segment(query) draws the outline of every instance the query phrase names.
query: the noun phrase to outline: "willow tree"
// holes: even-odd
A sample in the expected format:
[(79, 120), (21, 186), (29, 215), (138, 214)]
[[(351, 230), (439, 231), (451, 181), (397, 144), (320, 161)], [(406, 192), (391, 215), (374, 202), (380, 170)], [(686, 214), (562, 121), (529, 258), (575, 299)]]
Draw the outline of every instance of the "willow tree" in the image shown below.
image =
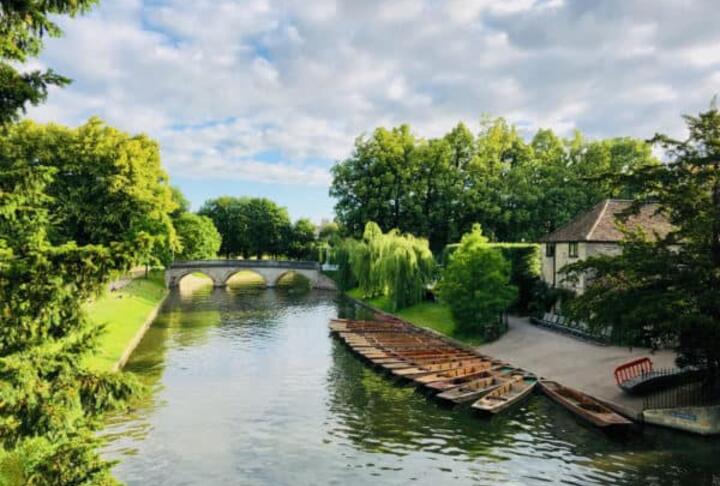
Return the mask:
[(404, 235), (395, 229), (384, 235), (378, 225), (373, 222), (368, 222), (361, 241), (347, 240), (343, 246), (349, 257), (349, 263), (354, 277), (364, 298), (371, 298), (385, 295), (389, 297), (391, 309), (396, 310), (413, 305), (422, 299), (424, 289), (432, 279), (435, 263), (427, 241), (410, 235)]
[(410, 235), (401, 235), (395, 229), (381, 238), (381, 252), (375, 266), (375, 270), (378, 280), (382, 282), (385, 291), (389, 298), (392, 310), (396, 310), (414, 305), (422, 300), (425, 288), (431, 280), (435, 263), (427, 241)]

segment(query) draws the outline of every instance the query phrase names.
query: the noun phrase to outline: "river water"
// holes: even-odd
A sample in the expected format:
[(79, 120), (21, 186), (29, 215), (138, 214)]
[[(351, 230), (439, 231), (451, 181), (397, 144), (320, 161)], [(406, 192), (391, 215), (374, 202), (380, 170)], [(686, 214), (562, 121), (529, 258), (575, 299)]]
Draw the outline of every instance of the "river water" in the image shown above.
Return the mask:
[(104, 433), (109, 439), (105, 455), (121, 461), (114, 471), (117, 478), (131, 485), (255, 485), (476, 484), (679, 485), (720, 484), (720, 442), (651, 428), (624, 438), (610, 437), (581, 423), (542, 396), (534, 396), (513, 410), (489, 420), (475, 415), (469, 409), (450, 409), (368, 367), (328, 333), (328, 319), (353, 312), (352, 306), (331, 292), (296, 295), (281, 290), (237, 289), (213, 289), (209, 287), (191, 292), (173, 292), (125, 369), (138, 375), (153, 391), (130, 412), (112, 417)]

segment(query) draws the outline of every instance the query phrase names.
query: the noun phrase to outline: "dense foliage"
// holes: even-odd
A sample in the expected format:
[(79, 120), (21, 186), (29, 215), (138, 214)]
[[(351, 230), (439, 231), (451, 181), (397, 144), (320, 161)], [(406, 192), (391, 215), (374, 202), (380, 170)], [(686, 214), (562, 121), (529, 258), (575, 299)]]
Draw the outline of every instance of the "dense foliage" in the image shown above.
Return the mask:
[(111, 274), (150, 258), (162, 246), (171, 250), (175, 240), (168, 213), (173, 207), (155, 143), (144, 137), (131, 137), (94, 120), (77, 129), (24, 123), (13, 125), (26, 108), (44, 100), (50, 85), (62, 86), (70, 81), (50, 70), (29, 72), (22, 64), (40, 52), (44, 36), (62, 33), (50, 19), (83, 12), (96, 2), (87, 0), (42, 2), (20, 0), (0, 4), (0, 481), (4, 484), (114, 484), (108, 464), (95, 451), (99, 440), (94, 433), (105, 411), (124, 405), (124, 400), (135, 388), (135, 382), (125, 375), (94, 372), (85, 367), (87, 356), (95, 351), (100, 329), (90, 323), (83, 312), (83, 304), (105, 286)]
[[(510, 283), (518, 289), (517, 299), (510, 305), (510, 310), (523, 314), (529, 313), (539, 290), (542, 285), (541, 276), (541, 260), (540, 245), (532, 243), (487, 243), (490, 247), (499, 249), (504, 257), (509, 261), (511, 270), (510, 275)], [(460, 244), (450, 244), (444, 248), (441, 261), (444, 265), (448, 263), (452, 254), (456, 251)]]
[(151, 237), (143, 233), (136, 234), (134, 239), (109, 243), (80, 245), (71, 240), (52, 242), (49, 235), (60, 234), (54, 226), (56, 203), (47, 191), (59, 174), (58, 168), (29, 163), (22, 155), (18, 157), (8, 144), (3, 144), (0, 160), (0, 397), (0, 472), (9, 484), (110, 484), (109, 464), (99, 459), (94, 449), (97, 441), (92, 432), (104, 412), (120, 404), (134, 390), (133, 381), (121, 375), (92, 372), (84, 367), (84, 358), (95, 349), (100, 329), (90, 324), (82, 310), (82, 304), (101, 289), (112, 272), (126, 268), (151, 245)]
[(180, 260), (194, 260), (211, 259), (216, 257), (221, 245), (221, 237), (214, 224), (210, 218), (188, 212), (184, 212), (172, 221), (177, 233), (182, 249), (175, 257)]
[(472, 231), (462, 237), (460, 245), (450, 256), (438, 288), (440, 297), (448, 304), (456, 321), (458, 333), (470, 335), (486, 335), (489, 325), (495, 324), (503, 313), (517, 297), (517, 288), (510, 283), (511, 265), (504, 257), (501, 249), (490, 246), (487, 239), (483, 236), (479, 225), (474, 225)]
[(570, 302), (569, 308), (574, 317), (585, 320), (595, 327), (613, 326), (614, 332), (622, 332), (639, 339), (678, 343), (679, 363), (704, 366), (720, 371), (720, 200), (720, 111), (714, 106), (695, 117), (686, 117), (689, 136), (686, 140), (675, 140), (663, 135), (656, 136), (654, 141), (667, 151), (667, 164), (639, 169), (619, 177), (638, 186), (641, 190), (635, 210), (644, 202), (654, 202), (676, 228), (666, 236), (660, 238), (628, 230), (621, 255), (593, 257), (568, 268), (568, 278), (575, 279), (590, 272), (586, 291)]
[(134, 241), (141, 233), (151, 240), (145, 260), (165, 249), (171, 252), (179, 248), (169, 213), (175, 209), (172, 192), (168, 184), (168, 177), (161, 165), (158, 144), (144, 135), (133, 136), (108, 126), (95, 117), (76, 129), (53, 124), (44, 125), (26, 121), (6, 127), (0, 135), (0, 151), (5, 160), (14, 159), (16, 165), (53, 168), (54, 176), (48, 180), (43, 192), (49, 196), (48, 205), (53, 217), (48, 236), (52, 242), (75, 241), (78, 245), (97, 244), (106, 245), (118, 241)]
[(56, 0), (51, 1), (17, 0), (0, 2), (0, 124), (16, 121), (29, 105), (36, 105), (45, 100), (50, 86), (64, 86), (71, 81), (49, 69), (43, 71), (22, 69), (18, 67), (41, 52), (44, 36), (58, 37), (63, 33), (53, 20), (62, 14), (72, 16), (87, 11), (98, 0)]
[(416, 139), (407, 125), (391, 129), (379, 128), (370, 136), (357, 138), (352, 156), (334, 166), (330, 194), (337, 199), (336, 210), (338, 220), (352, 237), (360, 237), (367, 221), (375, 221), (385, 232), (395, 227), (401, 231), (427, 237), (434, 252), (438, 253), (449, 243), (455, 242), (478, 221), (491, 239), (497, 241), (535, 241), (606, 197), (631, 197), (637, 190), (636, 181), (620, 181), (602, 176), (607, 172), (622, 173), (657, 164), (647, 143), (627, 137), (587, 142), (578, 132), (572, 139), (561, 139), (549, 130), (539, 130), (529, 143), (502, 119), (485, 120), (477, 137), (461, 123), (442, 138), (428, 140)]
[(220, 253), (227, 257), (236, 256), (261, 258), (265, 255), (277, 257), (282, 255), (299, 259), (317, 259), (315, 227), (308, 219), (300, 219), (293, 225), (285, 208), (279, 206), (271, 200), (264, 198), (236, 197), (224, 196), (206, 201), (198, 213), (210, 218), (214, 223), (222, 238)]
[(426, 240), (409, 235), (404, 235), (395, 230), (384, 234), (374, 222), (368, 222), (361, 241), (347, 239), (338, 250), (339, 282), (341, 289), (346, 289), (357, 281), (363, 298), (370, 298), (385, 295), (389, 298), (391, 311), (408, 307), (421, 301), (426, 288), (431, 282), (434, 276), (435, 262)]

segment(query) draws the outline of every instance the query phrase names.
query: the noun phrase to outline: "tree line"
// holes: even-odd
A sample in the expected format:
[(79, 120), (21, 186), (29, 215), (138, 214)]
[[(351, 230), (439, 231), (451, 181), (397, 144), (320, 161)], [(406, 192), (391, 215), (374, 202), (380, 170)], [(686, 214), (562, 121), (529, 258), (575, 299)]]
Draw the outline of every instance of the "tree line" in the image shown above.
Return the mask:
[(557, 228), (604, 198), (632, 198), (637, 192), (636, 181), (622, 181), (604, 176), (609, 173), (626, 173), (658, 164), (651, 151), (650, 145), (641, 140), (625, 137), (602, 140), (586, 140), (579, 131), (570, 138), (560, 138), (550, 130), (539, 130), (528, 143), (514, 127), (501, 118), (483, 120), (479, 134), (473, 134), (462, 122), (442, 137), (427, 140), (417, 137), (408, 125), (391, 128), (378, 128), (370, 135), (357, 138), (352, 155), (333, 166), (330, 193), (337, 201), (335, 208), (338, 220), (350, 236), (361, 238), (366, 221), (375, 221), (384, 232), (394, 229), (428, 238), (432, 251), (439, 254), (447, 243), (455, 243), (478, 222), (486, 235), (494, 241), (534, 241)]
[(200, 209), (198, 214), (211, 220), (223, 239), (218, 252), (225, 257), (261, 258), (267, 256), (304, 260), (317, 260), (319, 245), (334, 238), (339, 229), (334, 225), (325, 225), (316, 237), (316, 227), (308, 218), (301, 218), (292, 223), (288, 214), (287, 209), (266, 198), (239, 197), (223, 196), (206, 201)]

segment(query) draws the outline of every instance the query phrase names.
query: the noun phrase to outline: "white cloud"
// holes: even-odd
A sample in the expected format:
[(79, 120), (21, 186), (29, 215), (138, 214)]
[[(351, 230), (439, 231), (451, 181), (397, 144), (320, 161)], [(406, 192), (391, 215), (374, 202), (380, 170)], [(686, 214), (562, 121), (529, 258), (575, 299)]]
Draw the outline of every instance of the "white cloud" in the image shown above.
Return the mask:
[(669, 0), (583, 2), (566, 0), (313, 0), (250, 0), (240, 3), (233, 0), (167, 0), (148, 2), (104, 2), (89, 16), (62, 21), (66, 37), (50, 40), (39, 62), (75, 79), (75, 84), (63, 90), (53, 90), (48, 103), (31, 111), (31, 116), (75, 125), (96, 114), (131, 132), (146, 132), (160, 140), (164, 162), (172, 175), (327, 186), (331, 162), (349, 155), (355, 137), (382, 124), (410, 123), (423, 136), (441, 135), (462, 119), (475, 127), (482, 113), (504, 116), (529, 131), (548, 126), (566, 134), (576, 127), (594, 136), (630, 135), (647, 138), (657, 131), (677, 132), (683, 127), (679, 114), (701, 110), (720, 88), (720, 33), (707, 19), (714, 2), (686, 4)]

